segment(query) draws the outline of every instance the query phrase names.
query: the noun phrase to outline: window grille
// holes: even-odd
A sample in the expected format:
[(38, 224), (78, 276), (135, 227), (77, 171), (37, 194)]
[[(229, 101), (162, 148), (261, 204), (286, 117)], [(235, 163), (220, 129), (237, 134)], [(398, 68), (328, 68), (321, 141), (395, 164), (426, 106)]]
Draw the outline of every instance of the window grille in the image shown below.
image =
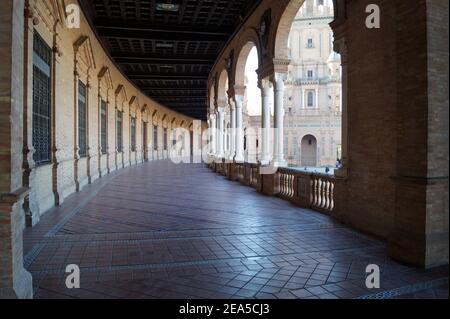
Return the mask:
[(106, 102), (102, 100), (101, 103), (101, 118), (100, 122), (101, 126), (101, 148), (102, 154), (106, 154), (107, 152), (107, 104)]
[(87, 104), (86, 106), (87, 98), (86, 100), (87, 93), (87, 89), (85, 84), (79, 81), (78, 86), (78, 141), (79, 153), (80, 157), (87, 157)]
[(134, 152), (136, 151), (136, 118), (132, 117), (130, 119), (130, 127), (131, 133), (130, 131), (131, 139), (131, 151)]
[(159, 127), (155, 126), (153, 128), (153, 140), (154, 150), (157, 151), (158, 149), (158, 128)]
[(121, 111), (117, 111), (116, 121), (117, 131), (117, 150), (118, 152), (122, 152), (123, 150), (123, 124), (122, 126), (123, 118), (123, 114)]
[(51, 49), (40, 36), (39, 34), (35, 32), (33, 42), (33, 112), (32, 141), (35, 152), (33, 156), (34, 162), (39, 165), (51, 162), (51, 59), (52, 53)]
[(164, 128), (164, 150), (166, 151), (168, 148), (168, 132), (167, 128)]

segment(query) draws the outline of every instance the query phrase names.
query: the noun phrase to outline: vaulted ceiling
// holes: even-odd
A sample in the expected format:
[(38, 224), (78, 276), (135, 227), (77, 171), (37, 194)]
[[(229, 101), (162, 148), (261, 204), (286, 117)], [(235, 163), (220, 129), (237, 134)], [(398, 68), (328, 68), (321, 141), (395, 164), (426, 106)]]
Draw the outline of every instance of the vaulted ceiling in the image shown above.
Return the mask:
[(261, 0), (80, 0), (81, 5), (91, 24), (108, 53), (125, 75), (150, 97), (171, 109), (198, 119), (206, 120), (207, 104), (207, 81), (209, 73), (215, 61), (225, 44), (243, 20)]

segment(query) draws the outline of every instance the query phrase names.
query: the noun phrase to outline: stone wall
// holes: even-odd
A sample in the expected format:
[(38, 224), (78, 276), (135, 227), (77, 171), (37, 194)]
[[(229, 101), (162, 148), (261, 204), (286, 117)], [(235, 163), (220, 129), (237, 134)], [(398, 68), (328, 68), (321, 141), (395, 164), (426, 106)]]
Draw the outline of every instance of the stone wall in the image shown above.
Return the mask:
[[(30, 168), (28, 179), (31, 192), (28, 201), (30, 224), (36, 224), (42, 215), (56, 204), (62, 204), (65, 198), (106, 173), (143, 162), (143, 152), (147, 149), (149, 159), (167, 159), (168, 153), (163, 151), (163, 126), (168, 127), (167, 121), (174, 119), (185, 122), (189, 126), (192, 119), (165, 108), (143, 94), (126, 79), (108, 57), (82, 14), (80, 29), (68, 29), (65, 24), (65, 8), (62, 1), (48, 1), (30, 0), (30, 12), (28, 21), (28, 68), (27, 107), (28, 113), (32, 114), (32, 75), (33, 33), (37, 31), (54, 51), (53, 71), (54, 117), (53, 130), (54, 134), (53, 143), (52, 162), (45, 165), (37, 166), (32, 162), (32, 122), (30, 116), (28, 123), (28, 147), (30, 151), (27, 156)], [(77, 83), (79, 79), (88, 87), (88, 155), (84, 158), (80, 158), (77, 152), (78, 137), (77, 132)], [(100, 147), (100, 132), (99, 128), (101, 99), (107, 102), (108, 134), (107, 154), (102, 154)], [(123, 153), (117, 152), (116, 145), (116, 110), (123, 111)], [(132, 152), (130, 146), (130, 116), (136, 117), (136, 151)], [(152, 154), (153, 135), (152, 123), (158, 126), (159, 148), (157, 154)], [(149, 123), (147, 135), (148, 146), (142, 145), (142, 121)], [(162, 118), (166, 119), (163, 124)]]
[(22, 235), (25, 224), (25, 217), (22, 207), (27, 191), (22, 185), (22, 142), (23, 133), (22, 128), (23, 82), (23, 50), (24, 46), (23, 39), (23, 16), (24, 4), (23, 0), (5, 0), (0, 7), (0, 51), (2, 59), (0, 66), (0, 298), (32, 298), (32, 282), (31, 275), (23, 268), (23, 252)]

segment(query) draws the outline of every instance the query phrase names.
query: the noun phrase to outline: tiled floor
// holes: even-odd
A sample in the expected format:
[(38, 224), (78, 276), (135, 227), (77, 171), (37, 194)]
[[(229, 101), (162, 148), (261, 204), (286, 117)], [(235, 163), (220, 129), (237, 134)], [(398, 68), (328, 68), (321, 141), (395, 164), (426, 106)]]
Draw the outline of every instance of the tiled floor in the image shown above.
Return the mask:
[[(384, 243), (342, 226), (323, 214), (298, 208), (280, 199), (261, 195), (253, 189), (225, 179), (201, 165), (174, 165), (168, 162), (154, 162), (127, 169), (102, 179), (66, 200), (64, 205), (46, 214), (37, 227), (25, 230), (25, 266), (33, 274), (36, 298), (284, 298), (448, 298), (448, 267), (425, 271), (403, 266), (386, 257)], [(365, 269), (368, 264), (378, 264), (381, 270), (381, 289), (370, 290), (365, 287)], [(77, 264), (81, 270), (81, 289), (68, 289), (65, 284), (67, 264)]]

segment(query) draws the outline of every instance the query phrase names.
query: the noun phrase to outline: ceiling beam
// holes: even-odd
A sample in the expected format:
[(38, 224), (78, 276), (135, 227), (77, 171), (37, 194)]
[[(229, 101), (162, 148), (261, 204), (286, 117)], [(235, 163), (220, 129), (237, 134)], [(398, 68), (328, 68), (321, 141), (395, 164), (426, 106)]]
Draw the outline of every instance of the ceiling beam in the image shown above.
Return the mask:
[(155, 27), (135, 24), (134, 26), (129, 24), (128, 20), (125, 24), (122, 20), (121, 22), (104, 23), (96, 22), (96, 26), (99, 36), (109, 38), (121, 38), (145, 40), (183, 41), (184, 42), (188, 41), (223, 42), (227, 42), (232, 32), (228, 29), (218, 30), (207, 28), (197, 28), (186, 26), (187, 27), (177, 25), (173, 26)]
[(105, 19), (103, 18), (99, 18), (94, 21), (95, 27), (101, 29), (121, 30), (136, 31), (148, 31), (152, 32), (175, 33), (190, 33), (210, 35), (223, 36), (228, 36), (234, 32), (234, 29), (229, 27), (224, 27), (210, 26), (206, 28), (202, 26), (184, 25), (180, 24), (167, 24), (161, 25), (138, 22), (129, 20), (124, 23), (124, 21), (116, 19), (116, 20)]
[(128, 74), (128, 78), (132, 80), (207, 80), (209, 75), (205, 73), (187, 74), (179, 73), (181, 74), (173, 73), (160, 73), (156, 74), (148, 73), (136, 73), (132, 74)]
[(199, 91), (206, 91), (206, 86), (194, 86), (178, 87), (174, 87), (166, 86), (168, 87), (162, 86), (140, 86), (139, 88), (144, 91), (148, 92), (149, 91), (194, 91), (192, 90)]
[[(207, 106), (203, 106), (203, 104), (199, 102), (200, 103), (195, 103), (177, 104), (168, 102), (164, 102), (165, 107), (166, 106), (172, 108), (180, 109), (184, 109), (188, 107), (195, 108), (198, 112), (207, 110)], [(159, 102), (162, 103), (164, 103), (163, 102)]]
[(112, 54), (113, 59), (118, 63), (139, 64), (146, 64), (169, 65), (210, 65), (212, 66), (215, 62), (215, 57), (211, 56), (198, 56), (194, 57), (190, 56), (166, 56), (162, 55), (158, 56), (136, 55)]
[(157, 98), (166, 99), (170, 98), (171, 99), (201, 99), (199, 98), (203, 99), (207, 97), (205, 93), (205, 95), (189, 95), (181, 94), (176, 95), (172, 94), (166, 94), (164, 95), (152, 95), (152, 98)]

